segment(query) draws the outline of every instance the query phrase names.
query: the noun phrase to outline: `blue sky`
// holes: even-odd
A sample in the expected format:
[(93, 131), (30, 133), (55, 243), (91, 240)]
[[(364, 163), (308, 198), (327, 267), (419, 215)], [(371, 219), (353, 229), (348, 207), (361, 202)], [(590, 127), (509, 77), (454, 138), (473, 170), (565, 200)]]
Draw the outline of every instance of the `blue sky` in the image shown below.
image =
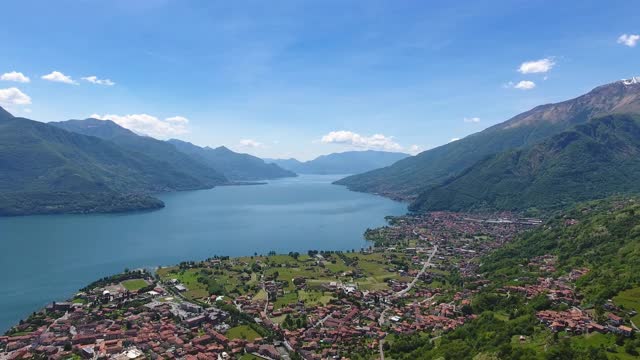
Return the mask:
[(0, 104), (17, 115), (43, 121), (57, 121), (94, 115), (114, 120), (137, 131), (161, 138), (174, 137), (209, 146), (227, 145), (233, 149), (266, 157), (294, 157), (305, 159), (332, 152), (367, 148), (410, 151), (432, 148), (483, 129), (537, 105), (575, 97), (601, 84), (640, 74), (640, 23), (637, 13), (637, 1), (450, 1), (301, 1), (78, 0), (42, 1), (20, 0), (3, 3), (3, 20), (0, 26), (0, 76)]

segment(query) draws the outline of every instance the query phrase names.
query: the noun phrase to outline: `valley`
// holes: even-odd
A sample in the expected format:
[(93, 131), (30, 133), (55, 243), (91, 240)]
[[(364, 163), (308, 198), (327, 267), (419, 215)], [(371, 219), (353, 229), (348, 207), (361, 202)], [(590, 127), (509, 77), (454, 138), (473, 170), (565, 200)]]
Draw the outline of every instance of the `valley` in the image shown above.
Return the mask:
[(2, 3), (0, 74), (0, 313), (0, 360), (640, 360), (640, 31), (636, 0), (528, 1), (315, 1), (21, 0)]

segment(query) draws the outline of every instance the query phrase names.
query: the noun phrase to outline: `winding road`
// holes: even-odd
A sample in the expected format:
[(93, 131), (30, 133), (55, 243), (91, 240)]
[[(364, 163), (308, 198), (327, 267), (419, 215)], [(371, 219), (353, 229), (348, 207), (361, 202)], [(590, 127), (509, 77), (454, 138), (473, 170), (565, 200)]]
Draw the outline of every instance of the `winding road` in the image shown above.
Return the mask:
[(401, 296), (405, 294), (411, 290), (415, 284), (424, 273), (427, 269), (427, 268), (431, 266), (431, 262), (436, 253), (438, 248), (435, 244), (432, 252), (427, 260), (424, 264), (423, 267), (408, 286), (404, 289), (390, 296), (392, 297), (392, 298)]
[[(429, 256), (427, 260), (423, 265), (422, 269), (418, 273), (405, 289), (399, 291), (391, 295), (386, 299), (387, 301), (391, 299), (396, 298), (405, 294), (410, 291), (417, 282), (422, 275), (426, 272), (427, 268), (431, 266), (431, 262), (436, 253), (438, 248), (435, 244), (433, 250)], [(384, 323), (385, 319), (385, 314), (390, 307), (386, 304), (385, 307), (381, 313), (378, 322), (381, 327)], [(384, 343), (384, 339), (382, 339), (379, 344), (380, 360), (384, 360), (384, 352), (383, 347)]]

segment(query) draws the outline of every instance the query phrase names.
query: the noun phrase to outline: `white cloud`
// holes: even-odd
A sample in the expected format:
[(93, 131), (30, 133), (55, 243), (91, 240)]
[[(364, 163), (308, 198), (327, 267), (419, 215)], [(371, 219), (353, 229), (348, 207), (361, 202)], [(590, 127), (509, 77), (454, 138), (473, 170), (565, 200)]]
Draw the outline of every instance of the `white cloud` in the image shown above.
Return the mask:
[(0, 104), (7, 105), (27, 105), (31, 104), (31, 98), (27, 95), (17, 88), (12, 87), (5, 89), (0, 89)]
[(173, 116), (175, 117), (171, 117), (164, 119), (168, 122), (176, 124), (186, 124), (190, 121), (188, 119), (182, 116)]
[(465, 123), (478, 123), (482, 120), (478, 117), (471, 117), (469, 118), (465, 117), (464, 120)]
[(617, 40), (617, 44), (622, 44), (629, 47), (635, 47), (638, 42), (639, 40), (640, 42), (640, 35), (638, 34), (622, 34)]
[(109, 79), (99, 79), (95, 76), (90, 76), (86, 77), (82, 77), (82, 79), (88, 82), (99, 85), (111, 86), (116, 85), (114, 84), (116, 83)]
[(522, 63), (519, 68), (518, 71), (523, 74), (538, 73), (545, 73), (551, 70), (556, 63), (550, 58), (545, 58), (538, 60), (534, 61), (530, 61)]
[(48, 81), (65, 83), (68, 84), (76, 84), (78, 83), (71, 78), (71, 77), (64, 74), (58, 71), (54, 71), (49, 74), (42, 76), (41, 78)]
[(460, 138), (456, 138), (458, 137), (450, 139), (449, 143), (450, 142), (454, 142), (460, 140)]
[(514, 88), (522, 90), (528, 90), (532, 89), (536, 87), (536, 85), (533, 81), (523, 80), (512, 86), (514, 87)]
[(2, 74), (0, 77), (0, 80), (5, 81), (10, 81), (24, 83), (29, 83), (30, 81), (29, 77), (25, 76), (24, 74), (20, 72), (13, 71), (11, 72)]
[(241, 147), (250, 148), (257, 148), (262, 146), (262, 143), (259, 142), (252, 139), (241, 139), (239, 142), (239, 143)]
[(375, 134), (371, 136), (363, 136), (354, 132), (341, 130), (342, 131), (333, 131), (321, 138), (322, 143), (328, 143), (348, 145), (365, 149), (374, 149), (392, 151), (402, 151), (403, 147), (399, 144), (393, 141), (393, 138), (380, 134)]
[(422, 146), (413, 144), (415, 145), (411, 145), (408, 149), (408, 153), (412, 155), (415, 155), (423, 151), (423, 150)]
[(154, 116), (146, 114), (141, 114), (119, 115), (109, 114), (103, 115), (93, 114), (89, 117), (101, 120), (111, 120), (119, 125), (137, 133), (159, 138), (169, 138), (173, 136), (184, 134), (188, 132), (188, 119), (181, 116), (175, 116), (162, 120)]

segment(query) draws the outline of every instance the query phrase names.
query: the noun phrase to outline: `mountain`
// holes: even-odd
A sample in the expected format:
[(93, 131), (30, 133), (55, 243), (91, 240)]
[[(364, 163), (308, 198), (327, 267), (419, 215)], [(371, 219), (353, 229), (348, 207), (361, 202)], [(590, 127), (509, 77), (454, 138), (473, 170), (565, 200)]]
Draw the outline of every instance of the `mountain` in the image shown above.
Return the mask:
[(304, 162), (302, 162), (294, 158), (284, 159), (266, 158), (262, 159), (267, 163), (272, 163), (277, 165), (285, 169), (296, 172), (297, 173), (303, 173), (299, 171), (301, 167)]
[(402, 159), (411, 156), (403, 153), (368, 150), (370, 151), (351, 151), (320, 156), (313, 160), (302, 162), (295, 159), (266, 159), (267, 162), (271, 162), (277, 164), (286, 169), (303, 174), (349, 174), (360, 173), (388, 166)]
[(197, 189), (209, 186), (198, 179), (173, 168), (165, 162), (156, 160), (143, 154), (125, 149), (112, 142), (93, 137), (70, 132), (48, 124), (21, 118), (11, 118), (0, 121), (0, 197), (0, 215), (16, 215), (58, 213), (112, 212), (163, 207), (162, 202), (148, 195), (150, 193), (175, 190)]
[(193, 158), (209, 167), (214, 168), (224, 174), (229, 180), (238, 181), (247, 181), (271, 179), (297, 176), (294, 172), (282, 168), (274, 164), (268, 164), (263, 160), (259, 158), (248, 154), (236, 153), (223, 146), (218, 148), (202, 147), (180, 140), (172, 139), (167, 142), (179, 151)]
[(7, 111), (1, 107), (0, 108), (0, 121), (8, 119), (13, 118), (13, 115), (11, 114)]
[(412, 211), (488, 209), (512, 210), (561, 208), (576, 202), (601, 198), (616, 194), (640, 193), (640, 115), (609, 115), (577, 126), (571, 130), (555, 135), (540, 143), (520, 149), (506, 151), (489, 157), (477, 163), (460, 174), (421, 194), (411, 206)]
[(352, 190), (376, 193), (398, 199), (414, 199), (423, 191), (441, 183), (488, 156), (507, 150), (537, 143), (548, 137), (567, 130), (576, 125), (586, 123), (590, 118), (617, 113), (640, 113), (640, 83), (631, 81), (621, 81), (597, 87), (588, 93), (577, 98), (559, 103), (538, 106), (509, 120), (462, 139), (419, 154), (400, 161), (388, 167), (349, 177), (335, 182)]
[(188, 186), (193, 189), (208, 188), (228, 182), (223, 174), (183, 153), (170, 143), (145, 136), (139, 135), (108, 120), (89, 119), (83, 120), (72, 120), (60, 122), (51, 122), (50, 125), (72, 132), (95, 137), (112, 142), (127, 150), (143, 154), (147, 157), (165, 164), (166, 168), (183, 174), (195, 180), (200, 185)]

